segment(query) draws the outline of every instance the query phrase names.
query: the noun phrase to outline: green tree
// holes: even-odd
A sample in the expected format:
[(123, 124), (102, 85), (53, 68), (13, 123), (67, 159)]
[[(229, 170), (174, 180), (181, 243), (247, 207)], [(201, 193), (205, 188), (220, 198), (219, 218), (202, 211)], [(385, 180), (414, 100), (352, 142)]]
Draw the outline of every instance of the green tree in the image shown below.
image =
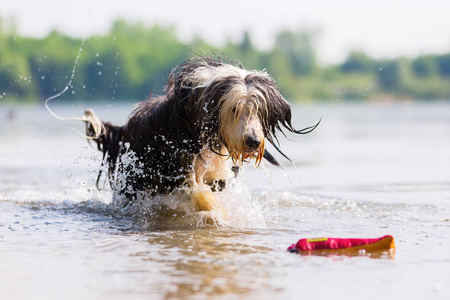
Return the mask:
[(0, 98), (2, 102), (46, 99), (68, 87), (64, 97), (72, 100), (144, 100), (151, 90), (155, 94), (161, 93), (171, 69), (185, 59), (197, 55), (219, 55), (241, 62), (247, 69), (266, 69), (277, 82), (282, 92), (290, 99), (314, 100), (321, 99), (352, 99), (359, 100), (387, 95), (420, 99), (450, 99), (448, 80), (450, 76), (450, 54), (420, 56), (412, 60), (401, 58), (386, 60), (375, 60), (362, 52), (352, 51), (343, 63), (333, 66), (319, 66), (316, 59), (315, 41), (319, 32), (312, 30), (282, 31), (277, 34), (273, 48), (262, 52), (253, 44), (250, 32), (245, 31), (240, 42), (228, 42), (224, 47), (216, 47), (197, 37), (187, 46), (179, 40), (174, 27), (146, 26), (141, 23), (130, 23), (120, 20), (113, 23), (110, 32), (104, 35), (90, 37), (83, 40), (65, 35), (55, 31), (40, 39), (23, 37), (15, 33), (13, 20), (9, 25), (0, 19)]
[(374, 61), (369, 56), (362, 52), (358, 51), (351, 51), (344, 63), (340, 66), (339, 70), (345, 73), (349, 72), (362, 73), (368, 73), (373, 71), (374, 67)]
[(427, 56), (421, 56), (412, 61), (412, 68), (413, 70), (415, 75), (422, 78), (429, 77), (437, 74), (437, 62), (435, 57), (430, 55), (425, 55)]
[[(56, 31), (53, 31), (43, 39), (38, 40), (34, 39), (29, 39), (27, 43), (34, 46), (26, 48), (32, 49), (26, 54), (29, 66), (31, 70), (34, 80), (37, 85), (37, 95), (35, 95), (36, 100), (40, 99), (43, 100), (63, 90), (69, 82), (71, 77), (77, 55), (81, 46), (81, 41), (62, 34)], [(70, 93), (67, 93), (66, 97), (76, 97)]]
[(449, 54), (441, 55), (436, 56), (436, 58), (438, 66), (439, 71), (442, 76), (449, 77), (450, 75), (450, 52)]
[(27, 58), (27, 49), (29, 45), (28, 40), (8, 34), (1, 34), (0, 39), (0, 97), (8, 99), (19, 99), (30, 100), (36, 93), (36, 87), (35, 80)]
[(276, 42), (274, 50), (279, 52), (288, 60), (293, 76), (304, 76), (312, 74), (317, 66), (316, 57), (316, 53), (314, 45), (317, 34), (317, 31), (309, 30), (302, 30), (298, 32), (284, 31), (279, 33), (276, 38)]
[(394, 91), (401, 86), (401, 76), (400, 65), (397, 60), (389, 60), (378, 63), (379, 67), (378, 73), (379, 79), (379, 83), (382, 89), (384, 89), (387, 91)]
[(248, 31), (245, 31), (243, 37), (242, 41), (239, 46), (240, 51), (243, 53), (247, 53), (252, 51), (253, 50), (253, 46), (251, 40), (250, 35)]

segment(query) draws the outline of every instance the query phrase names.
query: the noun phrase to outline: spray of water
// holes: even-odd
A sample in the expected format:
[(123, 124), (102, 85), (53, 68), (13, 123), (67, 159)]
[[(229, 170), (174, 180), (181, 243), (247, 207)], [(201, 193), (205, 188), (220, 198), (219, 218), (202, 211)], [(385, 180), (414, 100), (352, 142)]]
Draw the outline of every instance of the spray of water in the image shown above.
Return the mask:
[[(44, 103), (47, 110), (51, 115), (57, 119), (64, 121), (81, 121), (88, 122), (92, 124), (97, 138), (103, 130), (103, 126), (101, 122), (95, 115), (92, 111), (88, 110), (82, 117), (62, 117), (57, 114), (49, 107), (48, 103), (52, 100), (57, 98), (61, 96), (68, 90), (73, 87), (72, 83), (78, 66), (78, 62), (81, 56), (81, 55), (85, 41), (85, 38), (83, 38), (80, 49), (77, 54), (71, 74), (68, 82), (62, 91), (52, 96), (47, 98)], [(93, 137), (86, 136), (86, 135), (81, 133), (77, 130), (73, 128), (70, 128), (86, 139), (92, 139)]]
[[(131, 202), (116, 191), (127, 190), (127, 178), (131, 175), (135, 176), (137, 174), (143, 176), (143, 165), (133, 150), (125, 143), (124, 147), (125, 151), (118, 162), (120, 172), (113, 173), (113, 179), (110, 185), (113, 192), (113, 200), (110, 206), (121, 214), (135, 219), (141, 230), (185, 228), (198, 228), (206, 226), (227, 227), (266, 228), (264, 207), (258, 202), (259, 198), (252, 196), (244, 180), (236, 179), (229, 181), (225, 190), (214, 195), (216, 201), (214, 209), (207, 211), (198, 211), (191, 199), (191, 187), (181, 187), (169, 195), (156, 195), (143, 191), (130, 191), (136, 199)], [(148, 151), (158, 151), (149, 148)]]
[(79, 120), (79, 118), (72, 118), (62, 117), (58, 115), (49, 108), (48, 102), (61, 96), (72, 86), (72, 83), (78, 66), (78, 62), (81, 56), (82, 50), (83, 52), (83, 47), (85, 42), (85, 38), (83, 38), (80, 49), (79, 50), (77, 54), (73, 68), (68, 82), (62, 91), (52, 96), (47, 98), (45, 101), (45, 106), (51, 115), (57, 119), (62, 120)]

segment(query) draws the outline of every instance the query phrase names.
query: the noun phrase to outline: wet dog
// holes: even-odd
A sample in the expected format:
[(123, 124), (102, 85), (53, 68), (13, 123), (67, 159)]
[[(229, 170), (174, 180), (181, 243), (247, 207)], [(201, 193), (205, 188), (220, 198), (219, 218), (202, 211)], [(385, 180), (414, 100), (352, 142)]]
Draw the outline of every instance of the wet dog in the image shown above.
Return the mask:
[(223, 189), (229, 179), (234, 177), (242, 164), (253, 160), (258, 167), (263, 159), (279, 167), (278, 161), (264, 148), (266, 140), (273, 145), (281, 154), (276, 135), (283, 127), (293, 133), (306, 134), (315, 129), (319, 123), (301, 130), (294, 129), (291, 123), (291, 108), (277, 88), (273, 79), (264, 71), (250, 71), (235, 63), (225, 63), (219, 58), (201, 57), (189, 60), (177, 66), (169, 76), (164, 96), (152, 97), (145, 101), (137, 104), (135, 109), (124, 126), (116, 126), (100, 120), (92, 110), (86, 110), (84, 118), (88, 138), (96, 143), (103, 156), (111, 186), (130, 203), (136, 198), (137, 193), (143, 192), (153, 195), (161, 193), (166, 194), (173, 192), (180, 188), (190, 190), (198, 210), (209, 210), (214, 208), (214, 198), (212, 192)]

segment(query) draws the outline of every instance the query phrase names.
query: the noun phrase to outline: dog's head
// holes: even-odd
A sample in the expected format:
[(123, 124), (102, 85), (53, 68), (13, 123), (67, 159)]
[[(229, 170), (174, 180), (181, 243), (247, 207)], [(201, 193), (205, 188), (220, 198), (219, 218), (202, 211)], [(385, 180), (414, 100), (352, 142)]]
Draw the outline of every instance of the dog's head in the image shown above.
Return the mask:
[(219, 128), (219, 134), (222, 141), (227, 148), (234, 163), (243, 162), (250, 158), (255, 158), (258, 166), (263, 158), (265, 150), (265, 138), (262, 120), (260, 114), (260, 110), (265, 110), (258, 101), (258, 91), (253, 88), (251, 92), (245, 85), (239, 84), (234, 87), (219, 100), (220, 111), (218, 112)]
[(264, 71), (249, 71), (235, 64), (226, 64), (210, 58), (199, 58), (187, 62), (181, 65), (173, 72), (177, 75), (173, 81), (173, 88), (180, 98), (188, 102), (185, 106), (191, 109), (188, 114), (194, 116), (195, 122), (200, 125), (209, 145), (213, 151), (219, 150), (222, 146), (226, 147), (234, 163), (242, 163), (254, 158), (256, 166), (260, 164), (263, 157), (273, 164), (279, 166), (278, 162), (265, 150), (265, 143), (266, 139), (284, 156), (275, 143), (277, 139), (277, 131), (282, 132), (282, 126), (293, 133), (303, 134), (312, 131), (319, 124), (300, 130), (295, 130), (291, 124), (291, 107), (278, 90), (273, 79)]

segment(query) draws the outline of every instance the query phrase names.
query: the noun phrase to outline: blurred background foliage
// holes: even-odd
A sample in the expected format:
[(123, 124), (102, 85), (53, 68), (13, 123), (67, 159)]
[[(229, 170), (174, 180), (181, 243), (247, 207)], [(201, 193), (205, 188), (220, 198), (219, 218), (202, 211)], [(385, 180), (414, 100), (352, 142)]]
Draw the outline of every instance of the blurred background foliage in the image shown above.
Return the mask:
[(182, 61), (197, 55), (220, 55), (240, 62), (248, 69), (266, 69), (273, 77), (286, 97), (291, 101), (334, 101), (339, 100), (352, 101), (375, 100), (435, 100), (450, 99), (450, 54), (428, 55), (413, 58), (375, 59), (360, 51), (351, 51), (343, 63), (332, 65), (321, 65), (316, 58), (316, 42), (319, 31), (307, 29), (279, 32), (271, 49), (263, 50), (254, 47), (250, 32), (244, 32), (241, 41), (235, 42), (229, 41), (221, 47), (209, 44), (198, 36), (188, 44), (181, 42), (177, 36), (175, 27), (145, 26), (140, 23), (128, 23), (122, 20), (114, 21), (108, 34), (83, 39), (67, 36), (55, 31), (40, 39), (16, 35), (13, 24), (6, 24), (0, 20), (0, 101), (9, 103), (30, 102), (42, 102), (47, 98), (62, 91), (69, 82), (78, 58), (73, 79), (64, 97), (77, 101), (144, 100), (150, 93), (161, 94), (169, 72)]

